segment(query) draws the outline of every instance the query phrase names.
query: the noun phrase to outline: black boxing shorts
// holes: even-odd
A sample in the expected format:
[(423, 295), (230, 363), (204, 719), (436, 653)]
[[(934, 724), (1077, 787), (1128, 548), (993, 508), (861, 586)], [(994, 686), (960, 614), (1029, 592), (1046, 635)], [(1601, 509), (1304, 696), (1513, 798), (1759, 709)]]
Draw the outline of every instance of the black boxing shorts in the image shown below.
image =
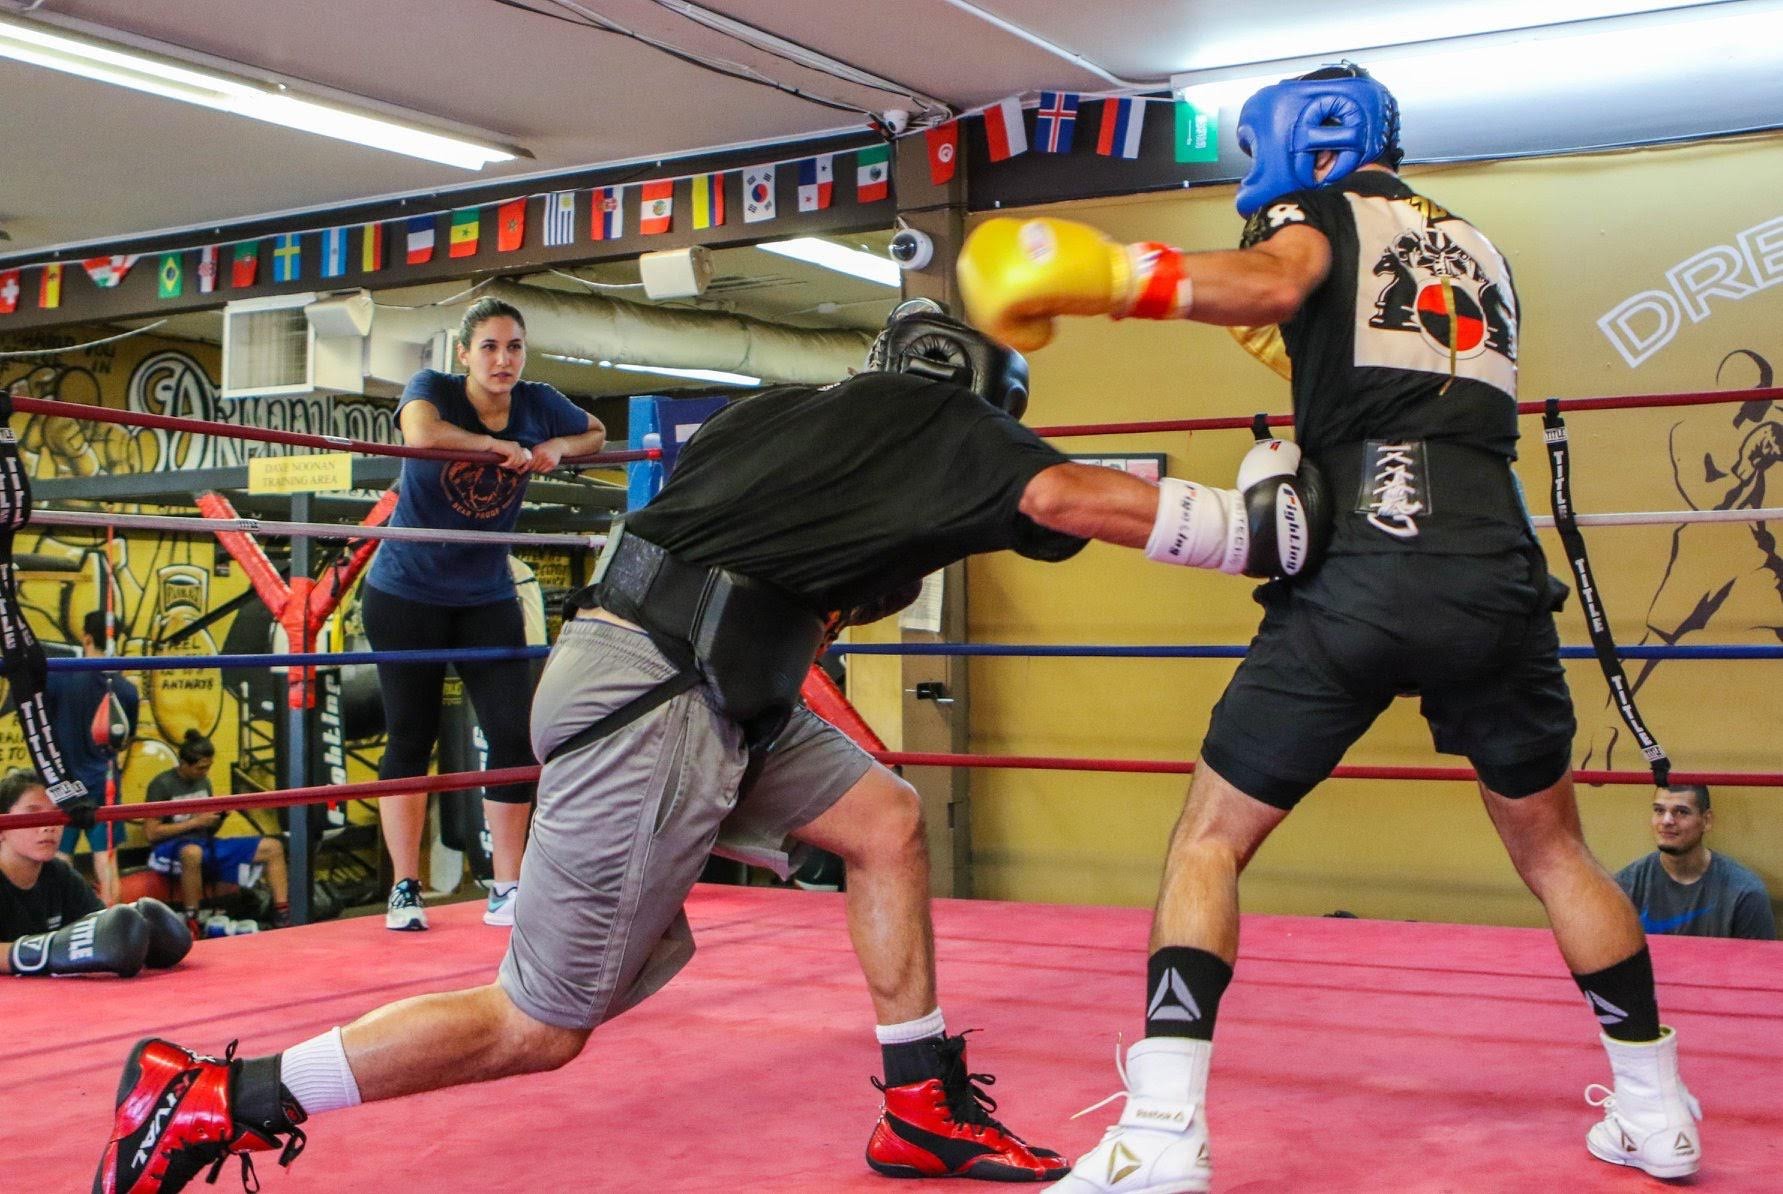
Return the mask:
[(1288, 810), (1336, 767), (1346, 752), (1396, 697), (1416, 695), (1438, 752), (1466, 757), (1495, 792), (1522, 797), (1556, 783), (1569, 766), (1576, 721), (1561, 662), (1553, 614), (1566, 596), (1566, 587), (1548, 574), (1539, 548), (1483, 556), (1389, 553), (1334, 555), (1309, 581), (1264, 584), (1256, 594), (1266, 613), (1246, 655), (1214, 710), (1201, 755), (1206, 763), (1245, 794)]

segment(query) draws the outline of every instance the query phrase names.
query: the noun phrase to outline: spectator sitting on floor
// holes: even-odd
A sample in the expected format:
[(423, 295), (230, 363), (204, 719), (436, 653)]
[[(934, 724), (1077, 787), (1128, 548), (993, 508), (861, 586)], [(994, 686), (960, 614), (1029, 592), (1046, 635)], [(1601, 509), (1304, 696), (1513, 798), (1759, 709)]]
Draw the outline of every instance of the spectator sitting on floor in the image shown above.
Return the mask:
[[(274, 927), (288, 924), (288, 881), (285, 849), (280, 838), (267, 836), (217, 837), (217, 832), (228, 814), (224, 813), (186, 813), (146, 821), (145, 830), (151, 844), (149, 867), (156, 872), (180, 878), (181, 902), (187, 920), (197, 934), (197, 919), (205, 882), (232, 882), (244, 888), (253, 886), (263, 871), (274, 900)], [(212, 741), (194, 729), (188, 729), (178, 748), (178, 765), (152, 778), (147, 789), (147, 801), (161, 802), (214, 795), (209, 776), (216, 752)]]
[[(62, 827), (50, 826), (0, 831), (0, 974), (28, 977), (107, 973), (129, 978), (146, 966), (161, 968), (177, 965), (191, 948), (191, 937), (177, 915), (163, 903), (146, 897), (130, 905), (105, 908), (90, 886), (55, 852)], [(0, 814), (53, 812), (55, 807), (38, 773), (17, 769), (0, 779)]]
[(1762, 880), (1749, 869), (1721, 853), (1708, 850), (1704, 839), (1714, 823), (1709, 789), (1702, 785), (1676, 785), (1656, 790), (1652, 807), (1652, 825), (1658, 849), (1623, 868), (1615, 877), (1638, 910), (1647, 933), (1774, 940), (1776, 935), (1772, 905)]

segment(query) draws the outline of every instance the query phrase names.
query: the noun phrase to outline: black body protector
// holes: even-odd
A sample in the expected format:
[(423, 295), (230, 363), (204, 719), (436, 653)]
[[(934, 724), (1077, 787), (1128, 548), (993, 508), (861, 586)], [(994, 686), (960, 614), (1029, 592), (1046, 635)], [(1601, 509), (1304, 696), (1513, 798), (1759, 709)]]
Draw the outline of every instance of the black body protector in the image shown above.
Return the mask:
[[(676, 675), (556, 746), (545, 763), (614, 732), (699, 683), (707, 685), (725, 714), (742, 726), (750, 750), (769, 751), (797, 707), (804, 679), (835, 627), (784, 589), (725, 568), (689, 564), (659, 546), (626, 531), (621, 520), (611, 528), (592, 586), (570, 597), (566, 618), (579, 608), (594, 604), (644, 629), (658, 649), (680, 669)], [(905, 372), (960, 385), (1016, 418), (1027, 408), (1028, 371), (1025, 359), (949, 316), (929, 300), (914, 300), (897, 307), (870, 349), (867, 371)]]

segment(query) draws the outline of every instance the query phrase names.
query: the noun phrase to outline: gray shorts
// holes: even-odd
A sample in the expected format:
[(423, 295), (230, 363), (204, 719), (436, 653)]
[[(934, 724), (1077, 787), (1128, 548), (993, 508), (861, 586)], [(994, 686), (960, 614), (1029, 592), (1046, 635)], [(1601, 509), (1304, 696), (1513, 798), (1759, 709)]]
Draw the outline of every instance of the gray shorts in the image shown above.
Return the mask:
[[(539, 780), (536, 813), (524, 858), (512, 937), (498, 980), (517, 1008), (541, 1022), (568, 1028), (591, 1028), (633, 1006), (663, 986), (691, 958), (695, 946), (682, 904), (713, 852), (788, 874), (798, 865), (790, 835), (829, 808), (874, 766), (870, 757), (834, 728), (801, 707), (771, 753), (750, 760), (737, 725), (721, 713), (702, 684), (610, 736), (547, 763)], [(538, 758), (615, 708), (676, 672), (642, 632), (584, 617), (566, 623), (534, 696), (531, 733)]]

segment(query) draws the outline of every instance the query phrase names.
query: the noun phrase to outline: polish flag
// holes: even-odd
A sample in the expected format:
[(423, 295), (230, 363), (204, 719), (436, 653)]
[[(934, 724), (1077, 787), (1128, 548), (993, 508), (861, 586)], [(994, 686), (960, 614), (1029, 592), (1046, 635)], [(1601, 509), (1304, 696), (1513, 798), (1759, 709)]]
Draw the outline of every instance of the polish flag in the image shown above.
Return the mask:
[(983, 117), (991, 161), (999, 161), (1028, 152), (1028, 143), (1019, 97), (1012, 96), (985, 110)]

